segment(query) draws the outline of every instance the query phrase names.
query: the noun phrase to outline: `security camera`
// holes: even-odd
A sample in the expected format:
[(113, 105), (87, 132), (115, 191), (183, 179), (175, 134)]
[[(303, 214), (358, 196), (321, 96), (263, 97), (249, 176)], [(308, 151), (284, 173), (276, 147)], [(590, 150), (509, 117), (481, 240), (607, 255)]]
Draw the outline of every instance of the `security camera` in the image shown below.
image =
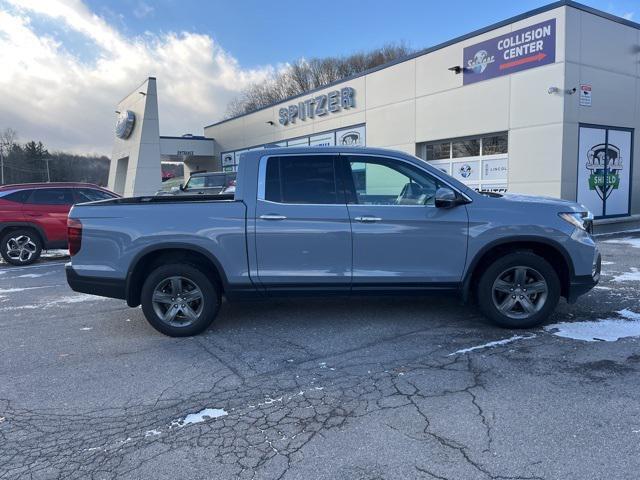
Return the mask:
[(569, 95), (572, 95), (577, 91), (576, 87), (573, 87), (573, 88), (565, 90), (565, 93)]

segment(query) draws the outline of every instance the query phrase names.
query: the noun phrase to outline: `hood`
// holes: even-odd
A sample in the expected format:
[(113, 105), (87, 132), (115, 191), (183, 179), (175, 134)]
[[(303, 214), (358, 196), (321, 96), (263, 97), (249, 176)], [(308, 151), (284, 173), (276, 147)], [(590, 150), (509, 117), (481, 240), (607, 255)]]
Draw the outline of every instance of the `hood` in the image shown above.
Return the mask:
[(583, 212), (588, 210), (586, 207), (573, 201), (565, 200), (551, 197), (530, 195), (513, 193), (504, 193), (500, 199), (512, 202), (537, 204), (541, 205), (556, 206), (560, 209), (567, 211)]

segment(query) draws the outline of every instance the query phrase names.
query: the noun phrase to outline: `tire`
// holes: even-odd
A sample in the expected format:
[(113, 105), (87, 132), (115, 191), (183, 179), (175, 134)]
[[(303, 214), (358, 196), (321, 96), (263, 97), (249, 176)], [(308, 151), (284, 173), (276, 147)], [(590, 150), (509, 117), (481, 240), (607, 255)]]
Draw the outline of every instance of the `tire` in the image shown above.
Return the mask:
[(141, 292), (141, 302), (143, 311), (147, 320), (155, 329), (164, 334), (173, 337), (182, 337), (200, 334), (209, 327), (217, 315), (221, 304), (221, 295), (219, 286), (208, 278), (208, 276), (194, 265), (177, 263), (159, 266), (150, 273), (144, 283)]
[(479, 307), (483, 314), (494, 323), (504, 328), (531, 328), (544, 322), (555, 309), (558, 303), (561, 291), (560, 281), (554, 268), (543, 258), (531, 252), (522, 251), (508, 254), (494, 261), (485, 271), (480, 278), (477, 292)]
[(11, 265), (20, 266), (30, 265), (39, 259), (42, 251), (43, 243), (39, 234), (33, 230), (28, 228), (21, 228), (12, 230), (4, 235), (0, 241), (0, 254), (5, 261)]

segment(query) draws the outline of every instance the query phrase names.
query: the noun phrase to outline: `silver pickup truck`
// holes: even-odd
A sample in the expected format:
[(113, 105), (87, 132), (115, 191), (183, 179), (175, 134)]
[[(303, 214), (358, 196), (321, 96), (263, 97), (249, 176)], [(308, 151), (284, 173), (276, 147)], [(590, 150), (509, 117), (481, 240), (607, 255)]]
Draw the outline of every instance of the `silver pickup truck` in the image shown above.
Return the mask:
[(146, 318), (158, 331), (171, 336), (195, 335), (206, 329), (216, 317), (223, 297), (231, 301), (248, 297), (299, 294), (343, 295), (397, 292), (458, 291), (464, 299), (476, 299), (481, 311), (494, 322), (504, 327), (530, 327), (545, 321), (563, 295), (570, 303), (599, 281), (601, 257), (591, 234), (592, 215), (580, 204), (555, 199), (476, 192), (412, 155), (389, 150), (347, 147), (264, 149), (248, 152), (241, 158), (235, 194), (125, 198), (75, 205), (69, 214), (69, 243), (72, 260), (66, 267), (68, 284), (75, 291), (123, 299), (133, 308), (141, 304)]

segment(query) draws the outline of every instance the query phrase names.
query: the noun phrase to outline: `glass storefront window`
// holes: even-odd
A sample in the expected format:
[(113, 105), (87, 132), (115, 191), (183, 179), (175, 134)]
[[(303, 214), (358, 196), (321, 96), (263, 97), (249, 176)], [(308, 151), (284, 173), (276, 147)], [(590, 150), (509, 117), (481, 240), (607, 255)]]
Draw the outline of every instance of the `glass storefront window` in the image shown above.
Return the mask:
[(443, 143), (438, 143), (426, 145), (426, 160), (450, 159), (451, 146), (451, 142), (441, 142)]
[(491, 136), (483, 137), (482, 140), (482, 155), (489, 155), (504, 154), (508, 153), (508, 135), (506, 132), (501, 134)]
[(456, 140), (452, 142), (452, 148), (453, 158), (458, 158), (478, 156), (480, 155), (480, 139), (464, 139), (462, 140)]

